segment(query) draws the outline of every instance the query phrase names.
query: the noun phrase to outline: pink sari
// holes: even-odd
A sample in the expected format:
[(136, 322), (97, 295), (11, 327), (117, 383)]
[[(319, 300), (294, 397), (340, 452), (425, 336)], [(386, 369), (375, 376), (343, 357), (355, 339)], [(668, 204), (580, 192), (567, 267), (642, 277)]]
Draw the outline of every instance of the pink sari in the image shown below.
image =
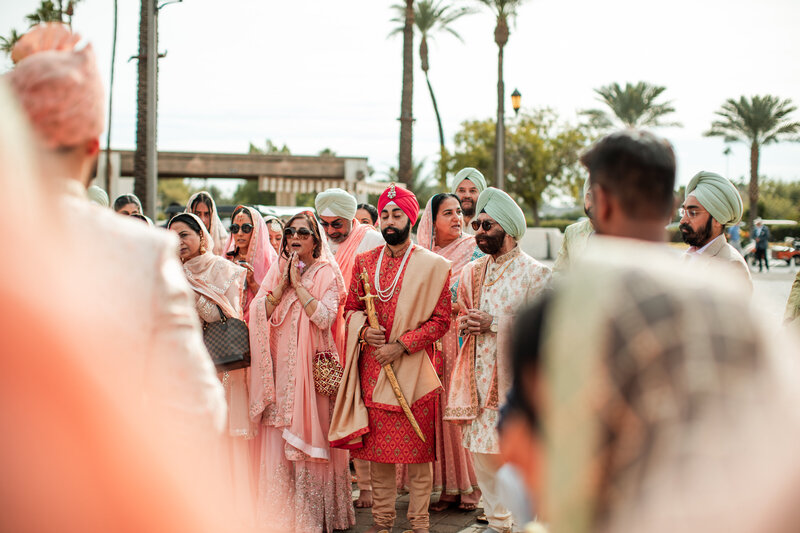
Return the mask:
[(330, 448), (327, 437), (332, 409), (332, 398), (315, 393), (313, 377), (313, 358), (317, 353), (328, 350), (336, 352), (332, 329), (340, 304), (344, 301), (345, 291), (340, 270), (323, 243), (323, 255), (302, 273), (302, 282), (317, 300), (317, 309), (310, 318), (304, 310), (295, 291), (290, 287), (285, 290), (280, 303), (268, 318), (266, 312), (266, 292), (279, 285), (286, 259), (282, 258), (273, 264), (253, 302), (250, 329), (252, 365), (250, 405), (250, 416), (262, 428), (261, 462), (258, 486), (257, 521), (259, 526), (282, 531), (331, 531), (335, 529), (347, 529), (355, 523), (348, 466), (349, 452)]
[[(263, 218), (257, 210), (248, 206), (242, 206), (247, 210), (253, 222), (254, 227), (245, 261), (253, 267), (256, 284), (260, 287), (269, 269), (277, 261), (277, 254), (269, 241), (269, 233)], [(243, 292), (242, 302), (245, 322), (250, 323), (250, 315), (249, 310), (254, 294), (248, 286)], [(225, 249), (225, 256), (233, 261), (233, 256), (227, 254), (237, 251), (233, 234), (229, 234)]]
[[(437, 441), (437, 459), (433, 467), (434, 475), (433, 492), (440, 493), (439, 502), (455, 502), (460, 498), (461, 504), (477, 504), (481, 496), (470, 453), (462, 446), (462, 430), (460, 426), (443, 422), (441, 412), (437, 416), (437, 434), (441, 436)], [(441, 248), (435, 244), (435, 232), (430, 199), (418, 225), (417, 240), (420, 245), (447, 259), (452, 263), (450, 289), (454, 301), (459, 278), (462, 270), (475, 257), (477, 248), (474, 236), (463, 234), (453, 242)], [(450, 388), (450, 384), (459, 349), (459, 341), (456, 321), (452, 320), (449, 331), (441, 338), (442, 370), (441, 380), (444, 388), (440, 401), (440, 407), (444, 407)], [(404, 477), (402, 485), (408, 480)]]

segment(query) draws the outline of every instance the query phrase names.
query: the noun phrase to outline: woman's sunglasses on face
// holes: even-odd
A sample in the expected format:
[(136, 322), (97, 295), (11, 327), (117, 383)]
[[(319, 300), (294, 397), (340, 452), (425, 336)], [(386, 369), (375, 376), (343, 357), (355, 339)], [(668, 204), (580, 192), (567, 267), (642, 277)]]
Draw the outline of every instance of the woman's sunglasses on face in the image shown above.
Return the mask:
[(238, 233), (240, 229), (244, 234), (248, 234), (252, 232), (254, 228), (253, 224), (246, 223), (241, 225), (235, 224), (230, 225), (230, 233), (234, 234)]
[(284, 238), (294, 237), (296, 235), (299, 239), (306, 240), (313, 234), (308, 228), (302, 227), (298, 229), (293, 227), (289, 227), (284, 230)]

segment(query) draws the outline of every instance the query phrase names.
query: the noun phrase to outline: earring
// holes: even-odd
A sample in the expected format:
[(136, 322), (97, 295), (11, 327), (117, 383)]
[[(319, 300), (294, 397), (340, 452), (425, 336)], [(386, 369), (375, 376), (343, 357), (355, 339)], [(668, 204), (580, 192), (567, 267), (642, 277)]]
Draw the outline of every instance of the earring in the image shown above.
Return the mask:
[(205, 254), (206, 250), (205, 243), (203, 239), (201, 239), (200, 246), (199, 250), (201, 255), (204, 254)]

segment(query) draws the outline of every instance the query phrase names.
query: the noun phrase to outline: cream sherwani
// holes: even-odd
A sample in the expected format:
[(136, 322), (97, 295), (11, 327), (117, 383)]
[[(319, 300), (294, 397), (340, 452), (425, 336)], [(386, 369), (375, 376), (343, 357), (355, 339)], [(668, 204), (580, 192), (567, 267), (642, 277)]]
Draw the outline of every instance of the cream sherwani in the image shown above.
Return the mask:
[[(89, 203), (82, 188), (70, 179), (61, 204), (66, 215), (60, 220), (71, 244), (86, 260), (87, 277), (94, 282), (85, 288), (93, 305), (91, 312), (103, 329), (100, 333), (114, 343), (108, 346), (107, 357), (93, 364), (98, 380), (113, 384), (133, 396), (140, 396), (147, 407), (165, 413), (174, 430), (200, 431), (221, 430), (225, 423), (227, 410), (223, 389), (204, 344), (193, 296), (177, 256), (177, 238), (167, 231), (149, 227), (138, 220), (122, 216)], [(135, 358), (121, 354), (138, 354)]]
[(705, 267), (712, 263), (717, 265), (721, 265), (732, 270), (743, 279), (746, 283), (748, 290), (752, 291), (752, 283), (750, 271), (742, 255), (732, 246), (727, 241), (724, 233), (699, 249), (695, 247), (690, 247), (685, 254), (686, 258), (696, 264)]
[(583, 220), (570, 225), (564, 230), (564, 238), (553, 268), (554, 272), (561, 272), (568, 269), (573, 262), (583, 253), (591, 236), (594, 235), (595, 231), (589, 218)]
[[(512, 380), (509, 362), (510, 337), (513, 321), (518, 311), (530, 304), (542, 289), (546, 287), (551, 277), (551, 269), (522, 252), (518, 246), (496, 260), (490, 256), (486, 256), (471, 263), (464, 268), (459, 285), (459, 292), (462, 296), (466, 290), (480, 298), (472, 304), (493, 317), (493, 327), (496, 331), (475, 337), (474, 364), (474, 377), (472, 381), (477, 389), (477, 412), (475, 418), (463, 428), (463, 444), (472, 454), (479, 486), (483, 494), (484, 510), (491, 527), (497, 530), (506, 530), (510, 528), (521, 531), (524, 524), (513, 524), (511, 513), (500, 501), (496, 483), (496, 473), (500, 462), (498, 458), (499, 448), (497, 426), (499, 407), (504, 401)], [(472, 356), (463, 349), (459, 358)]]

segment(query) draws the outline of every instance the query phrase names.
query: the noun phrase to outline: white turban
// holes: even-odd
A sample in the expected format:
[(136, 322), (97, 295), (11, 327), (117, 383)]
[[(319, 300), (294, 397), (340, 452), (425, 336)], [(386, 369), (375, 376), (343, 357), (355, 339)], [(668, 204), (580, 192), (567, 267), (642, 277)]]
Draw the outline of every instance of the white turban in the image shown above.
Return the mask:
[(315, 207), (318, 215), (328, 217), (340, 217), (351, 221), (355, 216), (357, 209), (357, 203), (354, 197), (345, 190), (338, 188), (333, 188), (322, 192), (317, 195), (315, 201)]

